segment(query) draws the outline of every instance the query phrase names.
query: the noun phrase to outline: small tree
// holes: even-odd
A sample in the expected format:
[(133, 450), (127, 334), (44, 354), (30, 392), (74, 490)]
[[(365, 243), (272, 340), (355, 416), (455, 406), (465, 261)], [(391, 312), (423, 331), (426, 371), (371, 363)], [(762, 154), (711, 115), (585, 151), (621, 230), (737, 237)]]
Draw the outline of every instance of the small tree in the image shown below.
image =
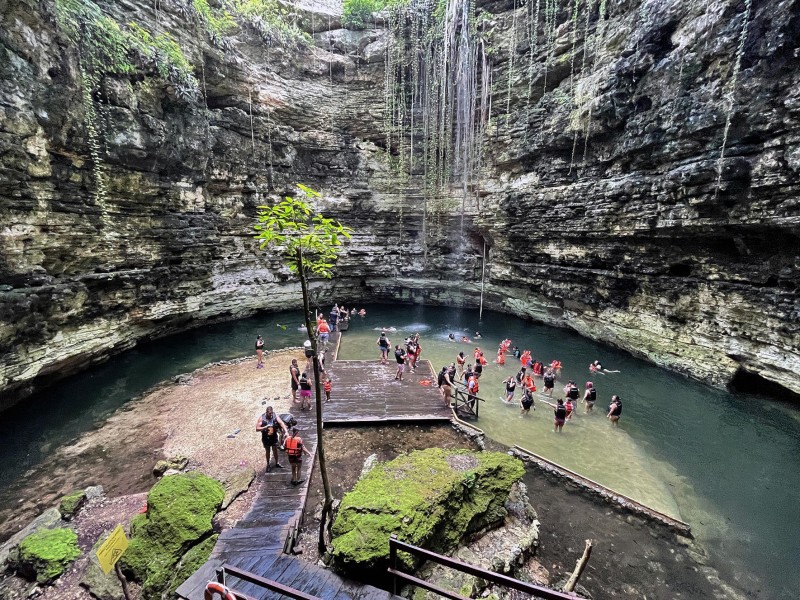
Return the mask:
[(330, 532), (333, 498), (327, 472), (323, 440), (322, 413), (322, 393), (319, 376), (320, 370), (316, 337), (313, 332), (308, 285), (309, 275), (331, 278), (333, 265), (341, 251), (344, 240), (349, 239), (351, 230), (339, 222), (314, 212), (309, 202), (322, 194), (298, 183), (302, 198), (298, 199), (288, 196), (273, 207), (259, 205), (258, 222), (254, 228), (259, 232), (255, 237), (260, 241), (260, 249), (271, 247), (280, 249), (291, 272), (296, 274), (301, 284), (305, 326), (312, 350), (316, 401), (316, 425), (318, 440), (317, 450), (325, 497), (320, 525), (318, 545), (321, 554), (326, 551), (325, 532)]

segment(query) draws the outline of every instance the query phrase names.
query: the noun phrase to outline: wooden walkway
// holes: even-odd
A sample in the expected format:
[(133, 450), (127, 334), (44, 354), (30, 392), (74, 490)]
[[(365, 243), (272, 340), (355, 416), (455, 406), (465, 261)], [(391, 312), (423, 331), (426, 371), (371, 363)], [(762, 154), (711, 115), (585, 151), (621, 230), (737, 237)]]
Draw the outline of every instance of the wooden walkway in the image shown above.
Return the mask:
[[(388, 592), (371, 586), (345, 580), (329, 570), (283, 553), (291, 534), (301, 526), (313, 461), (305, 458), (302, 469), (303, 485), (295, 486), (290, 485), (291, 473), (286, 456), (282, 454), (283, 470), (273, 469), (268, 473), (250, 510), (235, 526), (221, 534), (208, 561), (177, 589), (177, 596), (187, 600), (202, 600), (206, 583), (215, 579), (215, 570), (225, 563), (326, 600), (386, 600), (397, 598)], [(323, 405), (324, 424), (345, 424), (422, 421), (450, 421), (451, 411), (445, 405), (435, 384), (436, 378), (429, 361), (420, 361), (415, 373), (405, 373), (402, 383), (394, 380), (397, 365), (393, 359), (385, 366), (378, 361), (335, 361), (341, 339), (337, 331), (331, 338), (326, 361), (333, 388), (331, 401)], [(317, 443), (314, 412), (295, 412), (300, 435), (309, 449), (313, 451)], [(280, 594), (231, 578), (228, 584), (237, 591), (259, 600), (281, 598)], [(430, 381), (431, 385), (421, 385), (424, 380)]]
[[(328, 368), (332, 383), (332, 400), (323, 406), (323, 420), (326, 425), (386, 422), (421, 422), (450, 421), (451, 411), (444, 403), (436, 383), (436, 376), (429, 361), (424, 360), (417, 364), (416, 373), (404, 373), (402, 382), (394, 380), (397, 365), (392, 357), (390, 364), (382, 365), (379, 360), (367, 361), (335, 361)], [(421, 385), (425, 380), (431, 385)]]

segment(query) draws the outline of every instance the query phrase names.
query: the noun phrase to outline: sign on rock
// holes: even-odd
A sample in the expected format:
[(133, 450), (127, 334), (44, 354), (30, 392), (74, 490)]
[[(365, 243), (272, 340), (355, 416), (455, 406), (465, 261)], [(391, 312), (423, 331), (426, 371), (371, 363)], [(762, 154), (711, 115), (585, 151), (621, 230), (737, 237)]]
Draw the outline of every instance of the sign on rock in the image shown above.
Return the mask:
[(104, 573), (108, 574), (128, 547), (129, 542), (123, 530), (122, 525), (118, 525), (105, 542), (100, 547), (96, 553), (100, 565)]

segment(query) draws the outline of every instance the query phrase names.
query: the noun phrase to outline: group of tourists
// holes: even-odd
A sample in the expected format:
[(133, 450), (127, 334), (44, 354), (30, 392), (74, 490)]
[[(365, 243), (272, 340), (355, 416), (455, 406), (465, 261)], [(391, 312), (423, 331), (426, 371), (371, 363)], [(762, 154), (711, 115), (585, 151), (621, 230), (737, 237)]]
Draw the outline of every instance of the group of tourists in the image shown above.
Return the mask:
[[(258, 419), (256, 425), (256, 431), (261, 433), (262, 441), (266, 454), (266, 472), (269, 473), (273, 469), (284, 469), (283, 465), (279, 461), (279, 449), (286, 452), (291, 471), (291, 486), (302, 484), (306, 480), (301, 478), (302, 457), (303, 453), (310, 457), (314, 456), (305, 446), (302, 439), (298, 434), (297, 422), (293, 415), (289, 413), (277, 415), (274, 411), (272, 406), (267, 406), (265, 411)], [(270, 465), (270, 454), (274, 455), (274, 465)]]
[[(403, 373), (407, 370), (411, 373), (416, 372), (416, 366), (422, 351), (422, 347), (420, 343), (420, 336), (418, 333), (405, 338), (403, 347), (399, 344), (395, 346), (394, 354), (397, 365), (397, 369), (395, 377), (395, 381), (402, 381)], [(388, 340), (382, 341), (386, 333), (382, 331), (377, 343), (381, 348), (381, 357), (383, 363), (385, 354), (388, 354), (388, 348), (385, 352), (384, 349), (392, 346)], [(389, 344), (388, 347), (381, 344)]]

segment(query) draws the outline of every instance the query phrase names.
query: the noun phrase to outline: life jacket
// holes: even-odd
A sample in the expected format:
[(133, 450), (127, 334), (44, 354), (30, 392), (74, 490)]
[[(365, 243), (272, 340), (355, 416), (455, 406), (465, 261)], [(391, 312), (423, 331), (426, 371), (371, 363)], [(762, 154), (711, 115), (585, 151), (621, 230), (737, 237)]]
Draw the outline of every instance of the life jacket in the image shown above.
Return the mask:
[(300, 387), (303, 390), (310, 391), (311, 389), (311, 384), (307, 377), (302, 377), (302, 375), (299, 381)]
[(477, 360), (479, 357), (481, 352), (479, 348), (475, 348), (474, 354), (474, 358)]
[(330, 333), (330, 329), (327, 323), (328, 322), (323, 321), (322, 322), (318, 327), (318, 332), (321, 333)]
[(497, 359), (497, 364), (502, 365), (506, 364), (505, 363), (504, 353), (499, 353)]
[(324, 391), (327, 392), (331, 392), (332, 388), (332, 385), (330, 380), (326, 380), (324, 383)]
[(573, 402), (569, 401), (564, 405), (565, 407), (567, 416), (573, 412), (574, 407)]
[(478, 361), (481, 366), (485, 366), (487, 363), (486, 359), (482, 356), (478, 356)]
[(541, 362), (537, 361), (535, 361), (533, 367), (533, 371), (535, 375), (540, 376), (542, 375), (543, 370), (543, 366)]
[(285, 442), (285, 448), (288, 455), (297, 457), (302, 455), (303, 443), (302, 439), (298, 436), (294, 436), (286, 439)]
[[(479, 390), (479, 379), (473, 375), (468, 379), (468, 387), (471, 394), (476, 394)], [(473, 384), (474, 381), (474, 386)]]
[(546, 388), (551, 388), (553, 387), (555, 378), (552, 374), (545, 374), (543, 378), (544, 383)]
[(551, 366), (554, 370), (558, 370), (562, 368), (561, 362), (556, 360), (553, 360), (551, 364)]
[(534, 381), (532, 377), (528, 376), (526, 376), (524, 385), (530, 392), (534, 392), (538, 390), (537, 389)]
[(563, 405), (557, 405), (556, 409), (555, 410), (555, 417), (560, 420), (564, 420), (566, 418), (567, 412), (566, 407)]
[(567, 394), (570, 399), (574, 400), (578, 399), (579, 395), (579, 391), (577, 387), (572, 385), (569, 389)]
[(595, 401), (596, 399), (597, 393), (595, 388), (591, 388), (589, 391), (589, 400), (591, 401)]

